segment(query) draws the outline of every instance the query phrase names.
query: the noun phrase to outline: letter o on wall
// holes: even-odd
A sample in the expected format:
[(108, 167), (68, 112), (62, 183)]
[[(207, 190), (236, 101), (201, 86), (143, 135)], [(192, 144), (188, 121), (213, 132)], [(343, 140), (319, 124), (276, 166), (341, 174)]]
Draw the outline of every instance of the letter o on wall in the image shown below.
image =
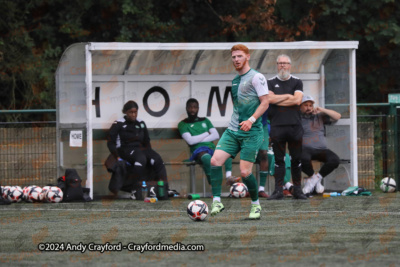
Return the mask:
[[(155, 117), (160, 117), (164, 115), (167, 111), (169, 108), (170, 104), (170, 100), (169, 96), (167, 92), (164, 88), (157, 86), (153, 86), (155, 87), (150, 88), (145, 94), (143, 98), (143, 104), (146, 111), (151, 115)], [(162, 110), (157, 112), (153, 111), (149, 108), (148, 101), (149, 96), (154, 92), (158, 92), (164, 97), (165, 101), (165, 105)]]

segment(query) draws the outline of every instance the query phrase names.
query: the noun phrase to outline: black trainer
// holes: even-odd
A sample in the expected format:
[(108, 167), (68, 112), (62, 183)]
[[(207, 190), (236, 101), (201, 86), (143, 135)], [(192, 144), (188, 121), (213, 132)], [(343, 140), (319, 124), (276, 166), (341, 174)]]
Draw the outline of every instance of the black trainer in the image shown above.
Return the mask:
[(280, 200), (284, 198), (283, 192), (283, 188), (279, 188), (281, 189), (275, 189), (271, 196), (268, 197), (267, 200)]
[(306, 195), (303, 192), (300, 186), (293, 186), (293, 198), (296, 199), (301, 199), (303, 200), (308, 199)]
[(168, 197), (179, 197), (180, 193), (175, 190), (171, 189), (167, 189), (168, 195)]
[(144, 200), (143, 195), (142, 197), (142, 192), (141, 187), (138, 187), (132, 191), (132, 196), (133, 194), (134, 198), (131, 196), (132, 199), (139, 200)]

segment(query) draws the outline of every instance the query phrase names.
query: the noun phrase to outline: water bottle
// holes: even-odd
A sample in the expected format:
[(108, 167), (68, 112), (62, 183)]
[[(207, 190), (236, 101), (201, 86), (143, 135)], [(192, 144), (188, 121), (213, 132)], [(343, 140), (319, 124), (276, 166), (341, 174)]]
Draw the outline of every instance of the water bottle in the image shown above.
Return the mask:
[(336, 192), (332, 192), (330, 193), (323, 193), (323, 197), (332, 197), (341, 196), (341, 194)]
[(144, 180), (142, 183), (142, 197), (144, 200), (147, 196), (147, 188), (146, 183)]
[(162, 181), (158, 181), (158, 197), (161, 199), (163, 199), (165, 195), (165, 193), (164, 182)]
[(192, 200), (200, 199), (200, 195), (198, 194), (190, 194), (189, 196), (188, 194), (188, 199), (194, 199)]

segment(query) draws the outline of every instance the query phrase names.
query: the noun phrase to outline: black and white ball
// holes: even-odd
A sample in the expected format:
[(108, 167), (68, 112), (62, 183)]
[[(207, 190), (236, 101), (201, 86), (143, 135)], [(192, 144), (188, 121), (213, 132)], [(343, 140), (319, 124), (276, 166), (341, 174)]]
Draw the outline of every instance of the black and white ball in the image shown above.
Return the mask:
[(33, 186), (25, 186), (23, 189), (23, 193), (22, 200), (27, 201), (25, 202), (29, 202), (28, 199), (29, 192), (32, 187)]
[(13, 186), (9, 188), (8, 192), (7, 197), (9, 201), (14, 203), (21, 202), (22, 200), (23, 195), (23, 191), (21, 187), (19, 186)]
[(42, 202), (43, 198), (42, 192), (42, 188), (38, 186), (31, 186), (28, 192), (27, 200), (26, 198), (25, 201), (27, 202)]
[(6, 186), (2, 187), (2, 195), (3, 199), (8, 199), (8, 193), (11, 187), (12, 186)]
[(187, 208), (187, 213), (189, 217), (190, 218), (195, 221), (202, 221), (206, 219), (208, 215), (209, 212), (207, 204), (203, 201), (199, 200), (195, 200), (195, 201), (190, 202)]
[(63, 192), (59, 187), (53, 186), (49, 188), (46, 194), (46, 201), (52, 203), (57, 203), (62, 201), (63, 197)]
[(247, 186), (243, 183), (234, 183), (231, 187), (230, 189), (230, 193), (233, 197), (238, 198), (242, 198), (246, 197), (248, 191)]
[(45, 186), (43, 187), (42, 188), (42, 198), (43, 202), (47, 202), (46, 195), (49, 190), (51, 187), (52, 186)]
[(394, 192), (396, 189), (396, 183), (394, 179), (389, 177), (386, 177), (382, 179), (380, 183), (380, 188), (383, 192), (388, 193)]

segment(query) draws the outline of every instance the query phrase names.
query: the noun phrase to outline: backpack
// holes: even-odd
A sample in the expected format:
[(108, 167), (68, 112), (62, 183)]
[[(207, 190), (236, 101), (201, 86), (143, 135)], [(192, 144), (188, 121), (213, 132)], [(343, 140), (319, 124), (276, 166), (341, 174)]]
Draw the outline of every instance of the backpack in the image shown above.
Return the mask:
[(91, 201), (91, 199), (88, 195), (91, 189), (87, 188), (83, 188), (81, 185), (82, 180), (75, 169), (66, 169), (65, 174), (64, 176), (58, 178), (57, 181), (57, 185), (63, 192), (63, 201), (67, 202), (72, 201)]

